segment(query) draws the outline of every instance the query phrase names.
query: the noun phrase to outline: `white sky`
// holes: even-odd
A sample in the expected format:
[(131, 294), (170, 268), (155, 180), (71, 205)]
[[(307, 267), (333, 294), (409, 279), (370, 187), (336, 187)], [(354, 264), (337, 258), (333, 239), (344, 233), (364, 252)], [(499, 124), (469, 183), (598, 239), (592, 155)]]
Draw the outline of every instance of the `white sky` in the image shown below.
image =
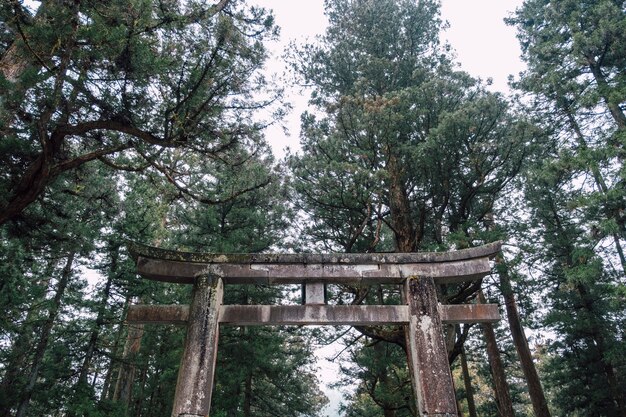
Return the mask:
[[(504, 24), (503, 19), (522, 4), (523, 0), (442, 0), (442, 18), (450, 23), (450, 27), (442, 36), (442, 40), (447, 40), (456, 52), (458, 61), (462, 69), (476, 77), (493, 79), (492, 91), (508, 92), (507, 82), (509, 75), (516, 75), (525, 68), (519, 57), (520, 49), (515, 34), (515, 29)], [(312, 41), (315, 36), (323, 33), (327, 25), (323, 7), (323, 0), (254, 0), (254, 3), (274, 10), (277, 25), (281, 27), (281, 41), (272, 47), (273, 58), (268, 66), (269, 71), (281, 74), (285, 69), (280, 57), (286, 45), (293, 40), (297, 42)], [(295, 108), (284, 122), (291, 135), (287, 136), (278, 125), (267, 130), (266, 136), (277, 157), (284, 157), (284, 147), (290, 147), (293, 151), (299, 148), (299, 116), (306, 109), (308, 98), (298, 90), (285, 85), (288, 99)], [(330, 399), (330, 405), (325, 409), (324, 417), (338, 417), (337, 408), (341, 399), (341, 393), (326, 386), (338, 379), (338, 365), (320, 359), (320, 377), (324, 385), (322, 389)], [(319, 358), (333, 356), (341, 345), (335, 344), (315, 352)]]

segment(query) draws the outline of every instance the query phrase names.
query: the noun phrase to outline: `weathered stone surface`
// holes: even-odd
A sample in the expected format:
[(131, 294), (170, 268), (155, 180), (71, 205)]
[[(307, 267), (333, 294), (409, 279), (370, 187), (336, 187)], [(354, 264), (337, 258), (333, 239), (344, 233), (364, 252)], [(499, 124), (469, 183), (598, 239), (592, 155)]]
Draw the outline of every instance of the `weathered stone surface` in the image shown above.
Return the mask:
[(406, 306), (392, 305), (383, 306), (379, 305), (363, 306), (341, 305), (294, 305), (280, 306), (258, 305), (228, 305), (221, 308), (220, 324), (245, 325), (352, 325), (400, 324), (408, 322), (408, 310)]
[[(147, 278), (178, 283), (195, 284), (191, 307), (178, 306), (137, 306), (129, 311), (128, 321), (139, 323), (168, 323), (181, 324), (188, 320), (188, 329), (172, 415), (176, 417), (207, 416), (210, 406), (219, 324), (249, 325), (274, 324), (345, 324), (350, 325), (403, 324), (407, 326), (407, 343), (409, 364), (420, 416), (457, 417), (457, 409), (441, 323), (478, 322), (486, 323), (499, 320), (497, 306), (439, 306), (434, 283), (449, 283), (479, 279), (490, 272), (489, 259), (500, 251), (500, 241), (486, 246), (451, 252), (432, 253), (322, 254), (209, 254), (176, 252), (136, 245), (129, 248), (136, 261), (138, 272)], [(304, 284), (309, 293), (303, 306), (221, 306), (223, 284)], [(407, 305), (399, 306), (324, 306), (323, 288), (326, 283), (340, 283), (362, 286), (380, 283), (401, 283)]]
[(304, 284), (304, 301), (303, 299), (304, 304), (325, 304), (325, 284), (320, 282), (308, 282)]
[[(220, 307), (219, 323), (226, 325), (305, 325), (356, 325), (393, 324), (406, 324), (409, 320), (409, 308), (405, 305), (374, 305), (368, 306), (360, 305), (356, 306), (348, 305), (309, 305), (302, 306), (248, 305), (224, 305)], [(189, 306), (181, 305), (161, 305), (157, 306), (143, 305), (130, 306), (127, 318), (127, 322), (146, 324), (166, 324), (183, 325), (187, 323), (189, 312)], [(446, 324), (461, 323), (485, 323), (498, 321), (500, 317), (497, 304), (479, 305), (439, 305), (438, 307), (442, 323)]]
[(404, 289), (404, 296), (409, 308), (409, 322), (406, 334), (409, 367), (417, 403), (417, 408), (420, 416), (427, 416), (454, 417), (458, 416), (454, 389), (445, 345), (441, 319), (439, 315), (435, 283), (431, 277), (412, 277), (407, 279)]
[(467, 249), (445, 252), (390, 253), (316, 254), (220, 254), (181, 252), (162, 249), (134, 243), (129, 244), (129, 250), (134, 258), (161, 259), (181, 262), (206, 264), (210, 263), (259, 264), (267, 263), (322, 264), (392, 264), (446, 262), (463, 260), (484, 257), (492, 257), (501, 250), (501, 242), (496, 242), (485, 245)]
[(173, 408), (172, 417), (191, 416), (208, 416), (210, 409), (219, 331), (218, 321), (219, 311), (223, 297), (223, 284), (221, 279), (208, 276), (201, 276), (196, 279), (189, 311), (189, 317), (184, 350), (179, 371)]
[(382, 283), (392, 283), (401, 284), (407, 277), (416, 275), (433, 277), (440, 283), (467, 281), (481, 278), (490, 272), (491, 268), (488, 257), (437, 263), (371, 264), (290, 264), (286, 263), (242, 264), (206, 264), (139, 257), (137, 261), (137, 271), (143, 276), (151, 279), (170, 282), (192, 284), (197, 275), (208, 273), (222, 277), (225, 284), (259, 284), (272, 285), (305, 283), (306, 281), (360, 285), (368, 285)]
[(151, 324), (163, 324), (186, 325), (189, 317), (189, 305), (133, 305), (129, 307), (127, 314), (126, 321), (130, 323)]
[(500, 317), (498, 305), (494, 304), (470, 304), (448, 305), (441, 305), (440, 303), (438, 307), (440, 316), (442, 322), (446, 324), (471, 323), (491, 323), (499, 321)]

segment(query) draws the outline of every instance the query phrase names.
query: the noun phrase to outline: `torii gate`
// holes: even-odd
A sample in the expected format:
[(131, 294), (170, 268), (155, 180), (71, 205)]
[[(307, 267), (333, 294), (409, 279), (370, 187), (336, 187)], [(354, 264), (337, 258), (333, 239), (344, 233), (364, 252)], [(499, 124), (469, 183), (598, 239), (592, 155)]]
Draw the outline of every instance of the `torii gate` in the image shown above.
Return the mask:
[[(445, 344), (442, 323), (492, 322), (499, 321), (498, 305), (484, 304), (442, 305), (437, 301), (436, 285), (481, 279), (491, 271), (489, 260), (500, 251), (500, 241), (479, 247), (449, 252), (425, 253), (311, 254), (207, 254), (170, 251), (145, 246), (133, 245), (129, 249), (136, 261), (138, 273), (149, 279), (193, 285), (191, 305), (136, 305), (129, 308), (127, 322), (181, 324), (187, 326), (184, 350), (178, 375), (172, 417), (203, 417), (209, 415), (220, 325), (353, 325), (404, 324), (410, 373), (420, 416), (437, 417), (457, 417), (458, 413)], [(303, 305), (222, 305), (224, 284), (302, 284), (304, 288)], [(324, 287), (331, 283), (364, 286), (383, 283), (402, 285), (403, 305), (326, 305)]]

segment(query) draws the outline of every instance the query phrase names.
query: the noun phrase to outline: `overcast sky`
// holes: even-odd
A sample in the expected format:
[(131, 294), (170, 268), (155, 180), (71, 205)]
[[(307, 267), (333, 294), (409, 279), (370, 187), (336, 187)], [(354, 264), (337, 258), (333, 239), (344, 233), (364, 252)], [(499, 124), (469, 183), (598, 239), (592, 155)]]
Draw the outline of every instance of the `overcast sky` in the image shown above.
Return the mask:
[[(514, 29), (505, 25), (503, 19), (522, 4), (522, 0), (442, 0), (442, 17), (451, 25), (441, 37), (450, 43), (456, 52), (458, 61), (462, 69), (477, 77), (493, 79), (492, 90), (506, 92), (508, 75), (516, 75), (525, 68), (519, 58), (520, 52)], [(274, 57), (268, 66), (269, 70), (280, 74), (283, 70), (283, 64), (280, 57), (287, 44), (292, 40), (299, 42), (312, 41), (315, 36), (324, 32), (327, 22), (323, 12), (323, 0), (254, 0), (254, 3), (273, 9), (277, 23), (281, 28), (281, 41), (271, 47)], [(278, 157), (284, 156), (284, 149), (287, 145), (294, 150), (298, 150), (299, 136), (299, 116), (306, 108), (308, 97), (302, 96), (299, 91), (288, 91), (288, 99), (294, 105), (294, 109), (285, 122), (290, 132), (288, 138), (279, 127), (268, 129), (266, 136)], [(338, 365), (320, 359), (321, 377), (323, 385), (335, 382), (338, 374)], [(341, 399), (341, 394), (324, 386), (323, 390), (332, 402), (325, 411), (324, 417), (338, 417), (337, 408)], [(316, 352), (319, 357), (334, 356), (333, 352), (342, 347), (337, 344)]]

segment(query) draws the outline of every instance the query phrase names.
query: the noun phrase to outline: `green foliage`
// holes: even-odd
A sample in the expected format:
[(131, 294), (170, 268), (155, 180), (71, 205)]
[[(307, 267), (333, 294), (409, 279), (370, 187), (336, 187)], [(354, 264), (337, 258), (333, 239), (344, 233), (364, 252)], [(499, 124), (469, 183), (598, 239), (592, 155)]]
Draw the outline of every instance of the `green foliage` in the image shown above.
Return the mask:
[[(0, 210), (12, 211), (27, 183), (35, 198), (2, 220), (0, 252), (7, 278), (0, 286), (0, 299), (8, 310), (1, 324), (0, 415), (46, 415), (57, 411), (69, 416), (164, 415), (170, 413), (185, 329), (156, 326), (144, 329), (139, 351), (127, 356), (124, 351), (127, 328), (123, 322), (126, 308), (133, 303), (167, 304), (189, 302), (189, 288), (138, 279), (124, 244), (129, 240), (185, 250), (259, 252), (278, 245), (287, 227), (283, 205), (286, 189), (260, 131), (265, 123), (252, 113), (260, 109), (275, 111), (279, 92), (257, 73), (266, 57), (263, 42), (276, 34), (270, 13), (230, 0), (223, 11), (203, 2), (188, 3), (139, 1), (127, 2), (81, 2), (78, 11), (54, 1), (44, 1), (34, 17), (26, 13), (20, 29), (11, 15), (22, 9), (2, 9), (2, 24), (24, 56), (9, 63), (26, 66), (15, 81), (2, 76), (1, 115), (0, 168)], [(269, 329), (259, 336), (240, 343), (237, 333), (224, 332), (223, 341), (259, 354), (250, 359), (251, 369), (255, 369), (252, 408), (276, 415), (314, 415), (325, 402), (316, 386), (307, 349), (302, 342), (308, 333)], [(216, 402), (232, 401), (215, 412), (238, 413), (244, 400), (227, 390)], [(126, 372), (135, 372), (129, 397), (124, 399), (115, 382)], [(219, 372), (230, 387), (242, 381), (227, 369), (240, 359), (234, 355)], [(275, 300), (279, 293), (259, 287), (253, 301)], [(21, 28), (38, 45), (32, 50), (15, 37)], [(41, 177), (29, 175), (49, 152)], [(290, 393), (289, 401), (278, 402), (275, 392)], [(59, 285), (65, 275), (67, 286)]]
[[(554, 415), (603, 416), (623, 414), (626, 388), (624, 356), (626, 201), (624, 192), (626, 20), (621, 1), (528, 0), (508, 22), (517, 25), (528, 70), (514, 83), (530, 106), (514, 109), (502, 95), (489, 92), (484, 83), (457, 69), (437, 38), (441, 24), (438, 1), (334, 0), (325, 2), (330, 24), (320, 43), (293, 49), (290, 62), (301, 80), (312, 86), (312, 110), (302, 116), (302, 151), (287, 157), (294, 182), (276, 165), (260, 132), (265, 124), (255, 112), (264, 108), (272, 119), (281, 116), (280, 91), (259, 73), (266, 56), (264, 42), (277, 34), (268, 11), (233, 0), (218, 10), (209, 2), (151, 1), (67, 2), (44, 0), (33, 14), (19, 2), (0, 4), (0, 307), (0, 416), (91, 416), (166, 415), (170, 412), (185, 329), (146, 325), (138, 352), (124, 352), (128, 329), (123, 322), (125, 310), (133, 303), (164, 304), (188, 302), (190, 288), (137, 279), (125, 247), (126, 239), (189, 251), (256, 252), (281, 249), (297, 210), (304, 215), (301, 247), (352, 252), (438, 250), (466, 247), (511, 236), (516, 249), (507, 267), (527, 324), (550, 335), (537, 354)], [(223, 417), (316, 416), (327, 401), (318, 390), (310, 348), (315, 333), (301, 328), (232, 328), (222, 328), (212, 414)], [(404, 353), (402, 328), (371, 328), (348, 340), (352, 362), (344, 367), (344, 384), (358, 383), (343, 409), (349, 417), (416, 416)], [(499, 415), (484, 349), (473, 330), (466, 343), (480, 416)], [(355, 288), (335, 286), (330, 293), (331, 303), (400, 304), (397, 287)], [(524, 385), (506, 329), (496, 329), (517, 414), (530, 415)], [(226, 303), (271, 304), (281, 298), (283, 289), (235, 285), (227, 290)], [(441, 288), (442, 303), (471, 300), (474, 288), (460, 284)], [(127, 373), (135, 372), (129, 397), (122, 399), (115, 382)], [(524, 110), (533, 124), (515, 113)]]
[(565, 190), (569, 177), (560, 170), (551, 169), (550, 163), (546, 163), (538, 171), (536, 176), (531, 177), (533, 185), (527, 194), (527, 198), (534, 210), (533, 214), (542, 246), (540, 252), (545, 263), (545, 281), (548, 287), (546, 292), (549, 302), (543, 324), (554, 332), (557, 336), (545, 349), (549, 355), (543, 368), (547, 387), (552, 394), (555, 408), (569, 415), (613, 415), (619, 413), (619, 399), (624, 389), (624, 382), (618, 376), (625, 365), (621, 354), (615, 355), (626, 347), (618, 329), (623, 323), (624, 309), (619, 300), (619, 273), (612, 272), (596, 247), (597, 234), (587, 232), (587, 219), (584, 215), (586, 207), (573, 211), (569, 208), (572, 193)]
[[(149, 170), (167, 178), (188, 196), (201, 200), (204, 182), (211, 183), (209, 173), (202, 164), (189, 164), (173, 176), (171, 162), (182, 159), (208, 159), (226, 162), (224, 153), (237, 145), (252, 151), (263, 144), (258, 133), (266, 123), (252, 113), (263, 108), (272, 118), (280, 115), (280, 92), (259, 73), (267, 54), (263, 42), (276, 35), (272, 16), (264, 9), (247, 7), (240, 1), (224, 2), (223, 9), (205, 1), (192, 3), (147, 1), (79, 2), (68, 8), (63, 2), (44, 0), (33, 17), (20, 5), (3, 11), (0, 19), (13, 34), (12, 53), (3, 54), (1, 81), (9, 86), (0, 95), (2, 135), (0, 142), (0, 196), (0, 223), (18, 219), (23, 210), (40, 196), (62, 174), (90, 161), (99, 161), (116, 170)], [(266, 184), (265, 178), (257, 178), (256, 186)], [(191, 178), (205, 176), (202, 183)]]
[[(438, 2), (394, 1), (336, 1), (325, 3), (330, 25), (318, 44), (302, 47), (292, 57), (292, 68), (312, 90), (311, 103), (317, 108), (302, 115), (302, 151), (288, 158), (294, 178), (293, 185), (299, 197), (295, 207), (304, 213), (304, 244), (312, 247), (350, 252), (441, 250), (467, 247), (501, 238), (504, 232), (494, 226), (494, 215), (500, 199), (520, 170), (537, 132), (529, 122), (514, 114), (507, 100), (500, 94), (488, 92), (484, 83), (455, 68), (446, 51), (439, 46), (438, 33), (441, 25)], [(370, 376), (377, 373), (373, 363), (364, 361), (357, 376), (359, 386), (346, 409), (359, 416), (369, 404), (366, 395), (388, 415), (415, 412), (407, 378), (390, 378), (388, 383), (376, 385)], [(341, 303), (386, 303), (398, 298), (397, 290), (342, 288), (332, 298)], [(381, 343), (404, 344), (403, 329), (369, 328), (363, 332)], [(461, 285), (448, 285), (441, 289), (442, 302), (463, 302), (473, 297), (475, 289)], [(388, 375), (407, 374), (404, 355), (396, 364), (383, 360)], [(373, 357), (378, 354), (369, 347), (359, 345), (359, 354)]]
[[(454, 71), (445, 58), (437, 52), (437, 6), (426, 2), (336, 2), (327, 4), (330, 26), (320, 46), (308, 45), (295, 58), (294, 68), (315, 87), (312, 100), (325, 114), (306, 113), (302, 118), (302, 155), (291, 155), (290, 164), (296, 178), (295, 187), (301, 198), (298, 207), (308, 215), (307, 234), (314, 242), (348, 251), (381, 250), (407, 250), (444, 248), (445, 230), (473, 235), (465, 244), (479, 238), (476, 227), (492, 209), (496, 196), (518, 171), (530, 133), (529, 125), (514, 120), (505, 101), (500, 95), (487, 92), (482, 84), (465, 73)], [(390, 228), (396, 245), (381, 239)], [(380, 32), (380, 36), (371, 36), (372, 30)], [(386, 16), (380, 23), (373, 17)]]
[(623, 69), (626, 62), (624, 53), (626, 20), (621, 1), (560, 1), (538, 0), (526, 2), (508, 22), (516, 25), (528, 69), (514, 85), (529, 96), (537, 119), (549, 136), (543, 145), (542, 158), (534, 163), (525, 180), (526, 198), (531, 209), (530, 234), (536, 242), (534, 249), (541, 273), (547, 304), (543, 322), (555, 335), (545, 349), (547, 357), (543, 369), (554, 408), (561, 414), (599, 416), (624, 414), (626, 407), (623, 400), (626, 381), (622, 377), (625, 364), (615, 352), (624, 350), (623, 336), (618, 329), (623, 325), (625, 313), (621, 291), (626, 263), (623, 247), (626, 238), (624, 216), (626, 205), (623, 171), (624, 148), (622, 139), (626, 125), (622, 104), (625, 96)]
[(384, 410), (394, 410), (397, 417), (415, 415), (414, 403), (411, 381), (406, 364), (406, 356), (404, 350), (399, 346), (387, 343), (365, 339), (361, 340), (350, 347), (350, 364), (341, 366), (343, 376), (340, 385), (353, 386), (356, 380), (358, 383), (353, 393), (346, 398), (348, 402), (342, 405), (342, 410), (347, 417), (370, 417), (388, 415), (383, 414)]

